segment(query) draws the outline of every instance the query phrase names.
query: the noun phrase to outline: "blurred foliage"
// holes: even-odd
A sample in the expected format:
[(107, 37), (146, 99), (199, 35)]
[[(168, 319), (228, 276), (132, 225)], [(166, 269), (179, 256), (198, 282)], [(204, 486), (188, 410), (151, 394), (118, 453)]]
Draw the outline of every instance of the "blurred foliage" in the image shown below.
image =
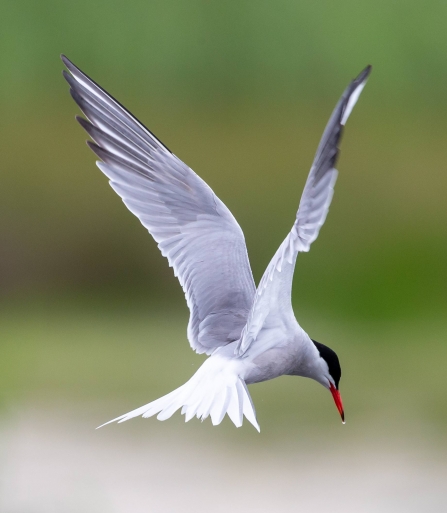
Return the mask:
[(63, 52), (144, 121), (173, 151), (205, 179), (236, 216), (244, 230), (255, 276), (257, 280), (293, 222), (304, 181), (327, 118), (345, 86), (367, 63), (373, 64), (373, 74), (348, 124), (339, 165), (340, 175), (333, 204), (327, 223), (309, 255), (299, 256), (294, 291), (297, 311), (308, 305), (324, 317), (334, 315), (373, 321), (444, 315), (447, 302), (445, 279), (447, 247), (446, 96), (447, 68), (445, 64), (447, 3), (439, 1), (318, 2), (281, 0), (273, 2), (226, 1), (222, 3), (165, 1), (3, 1), (0, 23), (0, 80), (2, 186), (0, 212), (0, 288), (3, 298), (81, 295), (136, 302), (183, 301), (181, 290), (150, 237), (110, 190), (83, 142), (85, 136), (72, 118), (78, 112), (61, 77), (58, 53)]
[(126, 88), (127, 94), (134, 93), (140, 96), (145, 92), (150, 100), (157, 101), (153, 94), (186, 101), (234, 103), (235, 99), (262, 98), (270, 103), (273, 94), (295, 99), (299, 91), (316, 100), (333, 97), (327, 84), (348, 77), (371, 60), (376, 66), (376, 98), (400, 99), (403, 106), (407, 96), (423, 97), (423, 102), (446, 103), (443, 85), (447, 79), (445, 55), (447, 5), (440, 0), (357, 2), (350, 0), (336, 3), (326, 0), (316, 2), (283, 0), (273, 3), (266, 1), (231, 0), (217, 4), (196, 0), (185, 2), (174, 0), (134, 0), (130, 2), (115, 0), (80, 0), (76, 3), (53, 0), (23, 0), (19, 2), (2, 1), (1, 34), (4, 51), (1, 56), (2, 89), (20, 105), (23, 95), (37, 99), (45, 90), (57, 94), (61, 87), (50, 77), (58, 66), (54, 54), (62, 51), (100, 77), (105, 77)]

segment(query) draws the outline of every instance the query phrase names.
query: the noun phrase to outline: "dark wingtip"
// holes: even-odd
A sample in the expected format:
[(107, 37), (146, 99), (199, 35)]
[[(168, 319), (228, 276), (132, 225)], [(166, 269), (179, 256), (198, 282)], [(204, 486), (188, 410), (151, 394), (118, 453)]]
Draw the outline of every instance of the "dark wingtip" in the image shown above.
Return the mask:
[(102, 148), (100, 147), (94, 142), (87, 140), (86, 143), (90, 149), (96, 153), (96, 150), (102, 151)]
[(65, 80), (71, 85), (71, 83), (70, 81), (72, 76), (71, 75), (67, 70), (62, 70), (62, 74)]
[(67, 68), (70, 63), (71, 65), (71, 61), (62, 53), (61, 52), (60, 57), (61, 59), (65, 66), (66, 64)]
[(94, 141), (95, 139), (94, 135), (95, 131), (95, 128), (89, 121), (84, 118), (80, 116), (76, 116), (76, 120)]
[(369, 76), (372, 70), (372, 65), (367, 65), (358, 76), (354, 81), (360, 83), (366, 80)]
[(89, 148), (93, 151), (100, 160), (104, 162), (104, 154), (106, 153), (105, 150), (104, 150), (94, 142), (89, 140), (87, 140), (86, 143)]
[(63, 63), (70, 72), (70, 73), (75, 74), (73, 73), (80, 72), (82, 75), (82, 73), (73, 62), (72, 62), (63, 54), (61, 54), (60, 57)]
[(76, 114), (75, 118), (78, 123), (86, 130), (91, 126), (91, 123), (81, 116), (77, 115)]

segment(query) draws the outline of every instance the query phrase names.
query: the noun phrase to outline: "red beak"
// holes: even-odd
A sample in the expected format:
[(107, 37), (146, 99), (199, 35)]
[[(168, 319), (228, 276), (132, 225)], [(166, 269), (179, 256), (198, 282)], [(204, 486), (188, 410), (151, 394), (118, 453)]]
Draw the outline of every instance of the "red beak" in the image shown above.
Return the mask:
[(330, 385), (330, 390), (332, 394), (335, 404), (340, 414), (343, 424), (345, 423), (344, 416), (344, 412), (343, 405), (340, 393), (331, 382)]

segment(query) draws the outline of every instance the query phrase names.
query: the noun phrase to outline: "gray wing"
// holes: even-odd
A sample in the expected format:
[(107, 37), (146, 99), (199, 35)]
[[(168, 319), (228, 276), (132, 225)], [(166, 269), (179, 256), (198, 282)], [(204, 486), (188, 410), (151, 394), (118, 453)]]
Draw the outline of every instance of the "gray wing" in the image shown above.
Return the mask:
[(67, 59), (61, 56), (70, 73), (64, 72), (72, 96), (88, 120), (76, 118), (94, 141), (87, 144), (101, 160), (96, 164), (109, 179), (110, 184), (133, 214), (137, 216), (156, 241), (163, 255), (167, 257), (183, 288), (190, 311), (188, 338), (193, 349), (200, 353), (212, 353), (214, 349), (239, 338), (254, 298), (255, 288), (242, 230), (229, 210), (216, 196), (208, 185), (181, 161), (129, 112)]
[(236, 351), (240, 355), (246, 352), (264, 327), (275, 328), (294, 318), (291, 301), (293, 275), (296, 259), (299, 252), (308, 252), (326, 218), (333, 194), (337, 173), (335, 166), (339, 152), (339, 145), (344, 126), (365, 84), (372, 67), (368, 66), (346, 89), (334, 110), (324, 131), (303, 191), (295, 222), (290, 232), (277, 251), (266, 270), (257, 289), (256, 296)]

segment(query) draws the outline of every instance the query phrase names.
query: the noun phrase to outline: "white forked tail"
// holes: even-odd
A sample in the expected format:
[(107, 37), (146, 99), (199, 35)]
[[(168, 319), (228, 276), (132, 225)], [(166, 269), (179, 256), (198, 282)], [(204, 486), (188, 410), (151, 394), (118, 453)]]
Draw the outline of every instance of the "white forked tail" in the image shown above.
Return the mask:
[(192, 377), (192, 378), (179, 388), (160, 398), (128, 413), (120, 416), (98, 427), (102, 427), (113, 422), (123, 422), (135, 417), (140, 416), (147, 418), (157, 414), (157, 419), (162, 421), (171, 417), (179, 408), (185, 416), (186, 423), (194, 416), (203, 420), (210, 416), (213, 426), (221, 423), (226, 413), (236, 426), (241, 427), (243, 420), (243, 415), (260, 432), (260, 428), (257, 422), (255, 410), (245, 382), (237, 374), (231, 373), (224, 368), (217, 371), (210, 357)]

